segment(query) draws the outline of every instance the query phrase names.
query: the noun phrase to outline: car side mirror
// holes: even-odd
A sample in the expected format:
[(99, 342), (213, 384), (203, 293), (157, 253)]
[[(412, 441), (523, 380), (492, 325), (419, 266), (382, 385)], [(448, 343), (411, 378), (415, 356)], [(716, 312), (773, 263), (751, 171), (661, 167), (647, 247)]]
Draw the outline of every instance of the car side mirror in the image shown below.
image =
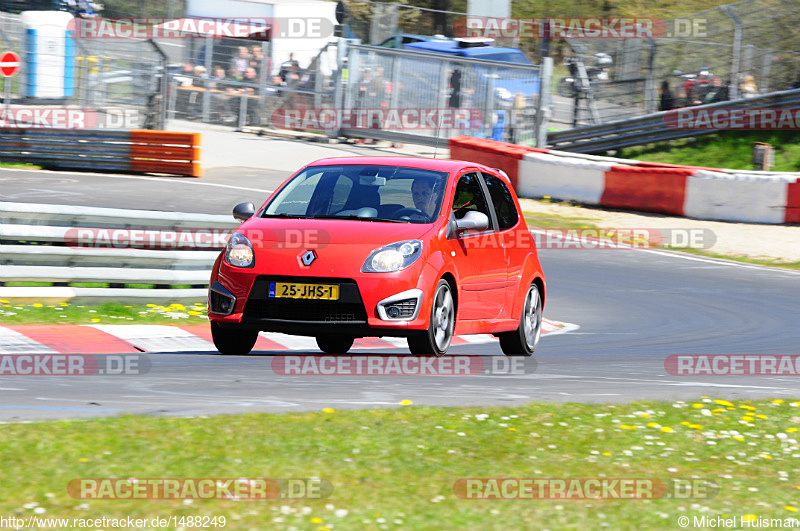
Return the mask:
[(233, 216), (236, 220), (241, 221), (245, 221), (250, 218), (255, 214), (255, 208), (253, 203), (249, 202), (245, 202), (239, 204), (234, 207), (233, 212)]
[(488, 229), (489, 225), (489, 220), (487, 215), (481, 212), (475, 211), (469, 211), (460, 219), (456, 220), (456, 227), (457, 231), (467, 231), (465, 230), (482, 231)]

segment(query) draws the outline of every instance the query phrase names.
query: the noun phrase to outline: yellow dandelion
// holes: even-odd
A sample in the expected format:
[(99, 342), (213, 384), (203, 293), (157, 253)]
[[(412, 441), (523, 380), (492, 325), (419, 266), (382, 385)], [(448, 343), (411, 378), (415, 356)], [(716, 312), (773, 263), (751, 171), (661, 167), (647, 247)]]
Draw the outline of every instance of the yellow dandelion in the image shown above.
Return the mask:
[(155, 308), (160, 307), (160, 306), (150, 303), (146, 305), (147, 307), (151, 308)]
[(0, 303), (10, 303), (10, 301), (6, 300), (0, 300)]
[(759, 414), (754, 416), (757, 418), (762, 419), (768, 419), (767, 415)]
[(67, 303), (60, 303), (60, 306), (65, 307), (69, 306), (68, 305)]
[(797, 510), (797, 508), (793, 506), (786, 506), (784, 507), (787, 511), (796, 512)]
[(661, 426), (661, 431), (669, 433), (670, 432), (674, 431), (673, 428), (667, 426), (663, 426), (662, 428)]
[(767, 454), (760, 456), (765, 459), (772, 459), (772, 456)]
[(651, 422), (647, 424), (647, 427), (653, 428), (657, 428), (661, 426), (657, 423), (655, 422)]
[(689, 426), (693, 423), (687, 421), (683, 421), (679, 423), (682, 425)]
[(751, 416), (744, 416), (740, 419), (747, 422), (749, 422), (755, 419)]
[(509, 431), (516, 431), (518, 430), (514, 427), (509, 427)]
[(742, 516), (742, 521), (756, 521), (757, 519), (757, 515), (753, 514), (747, 514)]
[(696, 409), (700, 409), (704, 407), (704, 405), (700, 403), (694, 403), (696, 404), (692, 404), (692, 408)]
[(315, 517), (311, 519), (311, 523), (316, 524), (320, 524), (324, 521), (322, 519), (318, 517)]
[(698, 430), (703, 428), (703, 426), (699, 424), (691, 424), (690, 423), (689, 428), (693, 429), (697, 429)]
[(740, 408), (743, 409), (749, 410), (751, 411), (755, 411), (756, 409), (755, 407), (747, 405), (741, 405)]
[(87, 462), (90, 460), (87, 458), (83, 457), (78, 460), (81, 462)]
[(100, 322), (101, 320), (97, 318), (94, 318), (90, 320), (93, 322)]
[(334, 413), (335, 411), (335, 409), (331, 408), (324, 408), (322, 411), (326, 413)]
[(733, 438), (738, 441), (744, 441), (745, 439), (744, 437), (738, 436), (734, 436)]
[(645, 413), (640, 414), (641, 417), (646, 418), (650, 418), (651, 416), (652, 415)]
[(798, 428), (794, 427), (790, 427), (785, 430), (788, 433), (798, 432)]
[[(603, 452), (602, 455), (606, 456), (610, 456), (612, 454), (609, 452)], [(799, 486), (798, 488), (800, 488)]]
[(44, 305), (41, 303), (35, 303), (31, 306), (38, 308), (42, 308)]
[(405, 406), (412, 405), (413, 403), (413, 401), (408, 399), (405, 399), (400, 402), (400, 405)]
[(733, 406), (735, 405), (726, 400), (714, 400), (714, 402), (720, 405), (727, 406)]
[(782, 399), (776, 399), (771, 402), (774, 404), (783, 404), (784, 402), (784, 400)]
[(726, 411), (726, 409), (724, 408), (716, 408), (710, 411), (713, 413), (711, 414), (716, 413), (720, 413)]

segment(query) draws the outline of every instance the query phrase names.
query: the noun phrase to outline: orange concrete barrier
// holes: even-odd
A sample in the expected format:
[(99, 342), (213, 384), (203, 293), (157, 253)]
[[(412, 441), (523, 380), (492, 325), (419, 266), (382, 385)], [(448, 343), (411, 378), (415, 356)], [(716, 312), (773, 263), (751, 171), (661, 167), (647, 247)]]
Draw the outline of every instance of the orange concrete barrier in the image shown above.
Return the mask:
[(196, 177), (202, 177), (202, 169), (200, 161), (200, 153), (201, 135), (197, 133), (192, 133), (140, 130), (132, 130), (131, 135), (131, 171), (153, 173), (166, 173)]

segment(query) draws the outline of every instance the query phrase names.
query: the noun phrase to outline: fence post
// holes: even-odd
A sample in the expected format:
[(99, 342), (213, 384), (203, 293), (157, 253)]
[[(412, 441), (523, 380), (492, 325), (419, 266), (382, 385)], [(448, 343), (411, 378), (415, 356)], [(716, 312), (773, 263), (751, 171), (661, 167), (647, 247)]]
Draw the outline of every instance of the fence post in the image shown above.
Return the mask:
[(656, 94), (654, 75), (654, 63), (657, 47), (656, 42), (652, 39), (648, 39), (649, 51), (648, 57), (647, 76), (645, 82), (645, 113), (649, 114), (657, 111), (656, 101), (655, 92)]
[(740, 69), (740, 65), (742, 38), (742, 22), (734, 10), (733, 6), (729, 5), (725, 5), (720, 7), (724, 14), (730, 18), (734, 25), (733, 57), (729, 82), (729, 99), (732, 100), (738, 99), (738, 85)]
[(210, 34), (205, 39), (205, 73), (206, 77), (203, 82), (204, 94), (203, 92), (202, 113), (202, 121), (207, 124), (210, 120), (211, 94), (211, 89), (209, 81), (213, 74), (212, 70), (212, 66), (214, 47), (213, 43), (214, 39)]
[(535, 120), (535, 140), (537, 148), (546, 148), (547, 144), (547, 134), (551, 105), (551, 82), (553, 67), (553, 58), (544, 56), (540, 71), (540, 92), (537, 104)]

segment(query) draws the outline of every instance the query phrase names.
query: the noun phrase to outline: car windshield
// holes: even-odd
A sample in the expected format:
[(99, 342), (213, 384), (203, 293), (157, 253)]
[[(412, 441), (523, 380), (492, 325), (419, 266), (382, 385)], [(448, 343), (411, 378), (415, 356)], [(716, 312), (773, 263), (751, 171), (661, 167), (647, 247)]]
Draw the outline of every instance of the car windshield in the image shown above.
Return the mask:
[(423, 169), (393, 166), (365, 165), (310, 166), (299, 173), (269, 202), (262, 217), (337, 218), (372, 221), (418, 223), (431, 223), (439, 214), (448, 173)]

